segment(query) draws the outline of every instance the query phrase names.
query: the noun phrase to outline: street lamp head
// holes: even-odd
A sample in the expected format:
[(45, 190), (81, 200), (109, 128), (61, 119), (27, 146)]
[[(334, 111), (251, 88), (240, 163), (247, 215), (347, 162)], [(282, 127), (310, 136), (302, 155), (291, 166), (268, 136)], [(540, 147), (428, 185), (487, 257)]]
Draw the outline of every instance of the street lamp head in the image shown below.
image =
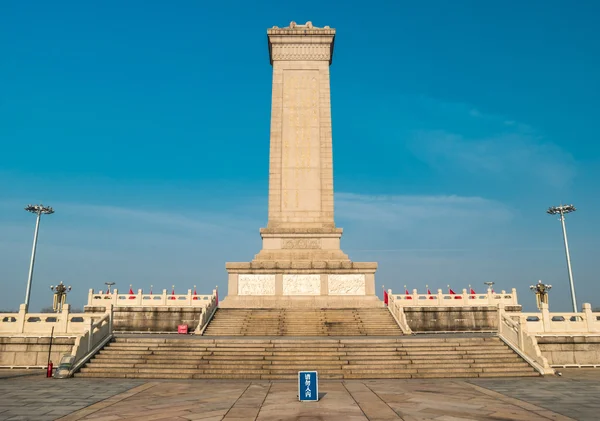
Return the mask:
[(24, 208), (24, 209), (29, 212), (37, 214), (50, 214), (54, 213), (54, 211), (52, 207), (41, 205), (43, 204), (35, 205), (31, 205), (31, 204)]
[(552, 215), (561, 214), (565, 214), (570, 213), (576, 211), (576, 208), (571, 204), (569, 205), (564, 205), (551, 207), (546, 211), (547, 213)]

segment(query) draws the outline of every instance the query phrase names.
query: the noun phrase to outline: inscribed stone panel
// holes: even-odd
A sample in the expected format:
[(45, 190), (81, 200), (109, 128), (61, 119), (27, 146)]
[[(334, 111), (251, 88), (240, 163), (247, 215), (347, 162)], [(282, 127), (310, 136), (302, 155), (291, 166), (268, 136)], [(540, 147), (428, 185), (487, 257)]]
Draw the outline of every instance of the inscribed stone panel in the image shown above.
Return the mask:
[(320, 145), (319, 74), (318, 70), (290, 70), (283, 71), (283, 100), (282, 143), (281, 166), (282, 172), (281, 187), (282, 191), (281, 208), (283, 212), (306, 211), (321, 211), (321, 178)]
[(318, 274), (289, 274), (287, 275), (283, 275), (283, 295), (320, 295), (320, 279), (322, 277)]
[(328, 291), (329, 295), (365, 295), (365, 274), (350, 274), (338, 275), (330, 274), (328, 277)]
[(275, 295), (275, 275), (255, 274), (238, 274), (238, 295)]

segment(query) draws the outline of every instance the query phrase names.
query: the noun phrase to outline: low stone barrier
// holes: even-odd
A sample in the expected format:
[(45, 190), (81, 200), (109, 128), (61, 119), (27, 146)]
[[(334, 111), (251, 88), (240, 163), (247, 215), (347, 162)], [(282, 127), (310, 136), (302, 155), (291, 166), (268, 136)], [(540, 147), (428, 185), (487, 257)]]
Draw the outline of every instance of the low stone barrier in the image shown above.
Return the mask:
[(91, 288), (88, 295), (88, 307), (105, 307), (111, 303), (115, 308), (122, 307), (150, 307), (154, 308), (165, 307), (206, 307), (214, 297), (216, 290), (210, 295), (201, 295), (193, 294), (192, 290), (188, 290), (186, 294), (169, 294), (166, 289), (159, 294), (144, 294), (140, 288), (135, 294), (119, 293), (118, 289), (114, 289), (112, 293), (100, 291), (95, 292)]
[(547, 358), (550, 365), (554, 367), (600, 367), (600, 334), (594, 335), (549, 335), (537, 336), (537, 341), (543, 355)]
[(529, 331), (536, 334), (571, 334), (580, 335), (589, 333), (596, 334), (600, 334), (600, 313), (596, 313), (592, 312), (591, 304), (585, 302), (582, 307), (582, 312), (576, 313), (569, 312), (565, 313), (549, 312), (548, 304), (542, 303), (542, 307), (540, 313), (521, 313), (525, 319)]
[[(48, 355), (50, 344), (50, 337), (33, 337), (15, 336), (13, 337), (0, 337), (0, 367), (5, 368), (41, 368), (46, 367), (48, 359)], [(77, 337), (54, 337), (52, 343), (52, 349), (50, 355), (50, 359), (56, 364), (59, 362), (62, 355), (71, 353)]]
[[(185, 295), (183, 300), (167, 300), (179, 304), (156, 305), (158, 306), (142, 305), (138, 306), (129, 304), (113, 306), (113, 327), (114, 331), (133, 332), (163, 332), (176, 333), (179, 325), (188, 325), (190, 332), (200, 329), (206, 324), (217, 304), (217, 291), (213, 290), (213, 295), (205, 295), (196, 297), (209, 297), (193, 300), (194, 295)], [(113, 302), (114, 298), (102, 301), (94, 299), (90, 301), (98, 305), (84, 307), (85, 314), (104, 314), (107, 310), (107, 306)], [(138, 303), (144, 296), (137, 296)], [(117, 304), (122, 304), (121, 300), (117, 300)], [(185, 305), (190, 302), (194, 304)], [(114, 296), (119, 296), (115, 292)]]
[(18, 313), (0, 313), (0, 336), (22, 336), (37, 335), (50, 336), (53, 329), (55, 335), (66, 334), (77, 335), (82, 334), (89, 323), (100, 319), (103, 316), (99, 314), (70, 313), (70, 305), (64, 304), (62, 312), (56, 313), (27, 313), (25, 304), (22, 304)]

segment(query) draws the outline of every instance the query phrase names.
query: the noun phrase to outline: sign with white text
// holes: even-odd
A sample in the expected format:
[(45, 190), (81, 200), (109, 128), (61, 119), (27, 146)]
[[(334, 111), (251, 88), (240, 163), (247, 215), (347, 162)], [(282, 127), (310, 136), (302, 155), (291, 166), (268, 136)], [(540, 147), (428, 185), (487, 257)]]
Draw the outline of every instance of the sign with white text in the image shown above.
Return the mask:
[(299, 379), (298, 378), (299, 384), (298, 395), (300, 401), (318, 401), (318, 375), (317, 371), (302, 371), (298, 373)]

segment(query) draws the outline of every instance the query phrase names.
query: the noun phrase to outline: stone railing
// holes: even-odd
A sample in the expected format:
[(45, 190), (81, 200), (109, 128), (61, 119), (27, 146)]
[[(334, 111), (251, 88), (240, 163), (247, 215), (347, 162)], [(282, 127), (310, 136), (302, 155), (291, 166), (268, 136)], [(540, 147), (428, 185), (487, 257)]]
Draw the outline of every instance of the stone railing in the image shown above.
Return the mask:
[(120, 293), (116, 289), (111, 293), (101, 292), (95, 292), (91, 289), (88, 295), (88, 306), (106, 306), (111, 303), (114, 307), (202, 307), (207, 306), (214, 297), (215, 293), (212, 295), (193, 295), (192, 290), (188, 290), (187, 294), (181, 295), (177, 295), (169, 294), (167, 290), (163, 290), (161, 294), (143, 294), (141, 288), (136, 294)]
[(550, 366), (546, 358), (542, 354), (534, 334), (528, 332), (525, 318), (518, 314), (505, 312), (501, 304), (498, 313), (499, 320), (498, 325), (498, 336), (508, 345), (531, 365), (535, 369), (543, 375), (550, 374), (554, 374), (554, 370)]
[(440, 288), (436, 294), (419, 294), (416, 289), (410, 294), (400, 294), (392, 295), (391, 289), (388, 290), (388, 300), (393, 299), (398, 306), (430, 307), (453, 307), (476, 306), (497, 306), (501, 304), (506, 305), (518, 305), (516, 289), (513, 288), (510, 294), (505, 291), (498, 293), (489, 292), (484, 294), (469, 294), (467, 290), (463, 289), (461, 294), (444, 294)]
[(389, 290), (388, 297), (388, 309), (400, 327), (404, 334), (411, 334), (412, 331), (408, 324), (405, 314), (403, 310), (403, 307), (397, 297), (391, 294), (391, 290)]
[(86, 324), (86, 329), (82, 335), (78, 336), (74, 345), (72, 353), (75, 357), (75, 361), (78, 361), (91, 351), (100, 343), (110, 335), (112, 334), (112, 321), (111, 312), (109, 311), (97, 321), (95, 322), (91, 320)]
[(97, 321), (89, 320), (86, 324), (86, 329), (82, 335), (78, 336), (72, 350), (71, 355), (74, 356), (73, 360), (74, 364), (69, 373), (70, 376), (75, 372), (101, 349), (105, 344), (111, 340), (112, 336), (112, 307), (109, 307), (106, 313)]
[(70, 336), (76, 336), (82, 334), (90, 324), (100, 319), (102, 315), (95, 314), (75, 313), (70, 313), (70, 305), (64, 304), (62, 312), (56, 313), (28, 313), (25, 309), (25, 304), (22, 304), (18, 313), (0, 313), (0, 335), (9, 335), (18, 336), (37, 335), (50, 336), (53, 327), (53, 335)]
[(590, 303), (584, 303), (582, 307), (582, 312), (578, 313), (561, 313), (549, 312), (548, 305), (543, 302), (541, 312), (537, 313), (520, 313), (527, 326), (528, 331), (537, 335), (546, 334), (570, 334), (579, 335), (593, 333), (600, 334), (600, 312), (593, 313)]
[(202, 313), (197, 327), (194, 333), (197, 334), (202, 335), (208, 324), (214, 315), (216, 311), (218, 306), (217, 297), (217, 290), (213, 290), (213, 294), (207, 306), (202, 309)]

